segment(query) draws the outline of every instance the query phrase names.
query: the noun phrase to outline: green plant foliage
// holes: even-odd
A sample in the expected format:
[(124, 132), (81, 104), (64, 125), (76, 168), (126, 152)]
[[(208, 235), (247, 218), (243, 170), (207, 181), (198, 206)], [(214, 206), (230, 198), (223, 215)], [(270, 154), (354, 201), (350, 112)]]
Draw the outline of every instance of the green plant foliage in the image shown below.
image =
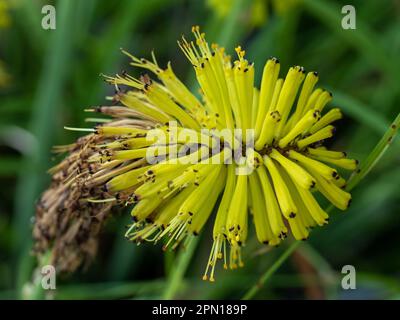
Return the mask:
[[(399, 141), (394, 138), (400, 124), (400, 31), (397, 1), (353, 0), (358, 25), (354, 31), (341, 28), (342, 8), (347, 1), (310, 0), (284, 1), (285, 5), (278, 5), (276, 0), (262, 1), (266, 15), (256, 15), (252, 7), (257, 0), (232, 0), (226, 9), (216, 8), (215, 1), (179, 0), (132, 0), (111, 1), (89, 0), (54, 0), (57, 16), (57, 30), (43, 30), (41, 25), (43, 1), (20, 0), (13, 2), (5, 13), (10, 21), (0, 26), (0, 299), (28, 298), (81, 299), (149, 299), (153, 298), (214, 299), (257, 298), (261, 299), (322, 298), (336, 299), (361, 298), (396, 299), (400, 298), (399, 259), (400, 160)], [(64, 126), (87, 126), (83, 109), (104, 104), (106, 95), (113, 95), (113, 87), (106, 84), (100, 74), (114, 74), (130, 68), (128, 59), (120, 53), (120, 46), (138, 56), (148, 57), (153, 48), (162, 67), (172, 60), (177, 75), (195, 86), (194, 72), (181, 53), (175, 41), (193, 25), (201, 25), (210, 42), (218, 42), (231, 52), (238, 43), (244, 48), (249, 59), (258, 66), (255, 78), (259, 87), (263, 65), (270, 56), (279, 57), (283, 74), (291, 65), (302, 65), (308, 70), (319, 70), (319, 85), (330, 89), (333, 95), (332, 107), (341, 107), (345, 117), (338, 122), (336, 136), (330, 148), (348, 151), (350, 157), (360, 160), (360, 171), (355, 173), (346, 188), (352, 189), (353, 201), (349, 210), (343, 213), (332, 210), (329, 226), (312, 232), (309, 241), (285, 244), (273, 250), (260, 250), (255, 238), (248, 240), (244, 268), (220, 273), (216, 283), (203, 282), (201, 276), (211, 242), (211, 225), (185, 250), (161, 255), (161, 245), (136, 245), (123, 239), (124, 227), (128, 222), (128, 212), (115, 213), (103, 231), (97, 258), (87, 270), (57, 277), (57, 289), (52, 296), (47, 296), (37, 288), (31, 288), (37, 262), (30, 254), (32, 244), (31, 229), (37, 199), (51, 178), (46, 172), (60, 158), (52, 159), (51, 146), (70, 143), (80, 135), (63, 130)], [(342, 265), (355, 265), (357, 272), (357, 289), (350, 294), (340, 287)]]

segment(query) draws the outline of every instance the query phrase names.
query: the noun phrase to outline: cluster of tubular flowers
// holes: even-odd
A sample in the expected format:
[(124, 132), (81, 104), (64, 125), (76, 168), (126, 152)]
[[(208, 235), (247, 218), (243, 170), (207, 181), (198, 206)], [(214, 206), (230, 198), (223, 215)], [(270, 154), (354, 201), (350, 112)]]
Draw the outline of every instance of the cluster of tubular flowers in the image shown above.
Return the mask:
[[(236, 47), (237, 59), (233, 61), (218, 44), (209, 45), (198, 27), (193, 27), (194, 42), (183, 39), (177, 43), (194, 68), (200, 88), (200, 98), (193, 94), (175, 75), (169, 63), (166, 69), (160, 68), (154, 56), (150, 60), (137, 58), (124, 51), (132, 60), (131, 65), (145, 70), (138, 79), (125, 73), (105, 78), (116, 87), (116, 94), (112, 98), (114, 105), (98, 107), (90, 110), (109, 115), (115, 118), (98, 126), (91, 132), (84, 161), (75, 175), (67, 174), (68, 188), (57, 185), (61, 190), (55, 199), (63, 199), (63, 193), (79, 188), (87, 193), (80, 203), (123, 205), (134, 205), (131, 213), (133, 220), (126, 233), (128, 239), (140, 243), (144, 241), (161, 242), (165, 250), (187, 245), (202, 229), (208, 220), (213, 220), (213, 244), (203, 279), (213, 281), (217, 261), (222, 259), (224, 268), (236, 268), (243, 265), (241, 249), (245, 246), (251, 221), (254, 225), (257, 238), (263, 245), (276, 246), (291, 233), (296, 240), (307, 239), (311, 227), (327, 224), (329, 217), (314, 197), (318, 191), (337, 208), (344, 210), (350, 205), (351, 195), (343, 189), (347, 182), (337, 169), (355, 170), (358, 162), (347, 158), (344, 152), (327, 150), (323, 145), (324, 140), (333, 136), (334, 128), (331, 123), (343, 117), (338, 107), (322, 112), (333, 96), (327, 91), (315, 87), (318, 77), (316, 72), (306, 73), (303, 67), (296, 66), (289, 69), (285, 78), (279, 78), (280, 64), (276, 58), (271, 58), (265, 63), (260, 89), (254, 86), (254, 65), (245, 59), (245, 51)], [(154, 162), (148, 157), (150, 149), (158, 160)], [(160, 81), (153, 81), (147, 72), (155, 74)], [(154, 131), (164, 134), (155, 136)], [(225, 131), (233, 134), (220, 134)]]

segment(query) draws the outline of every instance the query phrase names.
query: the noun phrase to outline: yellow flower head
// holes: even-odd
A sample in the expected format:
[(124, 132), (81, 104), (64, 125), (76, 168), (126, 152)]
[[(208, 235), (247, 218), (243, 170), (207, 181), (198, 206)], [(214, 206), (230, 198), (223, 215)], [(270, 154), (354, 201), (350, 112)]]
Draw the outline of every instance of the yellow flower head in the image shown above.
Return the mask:
[[(126, 237), (139, 243), (145, 241), (162, 242), (164, 250), (184, 245), (200, 232), (208, 220), (213, 220), (213, 244), (203, 279), (213, 281), (217, 261), (222, 259), (224, 268), (233, 268), (243, 265), (241, 251), (247, 241), (249, 224), (254, 223), (257, 238), (261, 244), (277, 246), (290, 234), (297, 240), (308, 239), (310, 228), (328, 223), (328, 214), (321, 208), (314, 196), (318, 191), (341, 211), (348, 208), (352, 196), (343, 189), (346, 182), (337, 169), (355, 170), (357, 162), (346, 157), (346, 153), (329, 150), (322, 143), (334, 134), (332, 123), (343, 116), (338, 108), (324, 109), (332, 98), (331, 93), (316, 87), (318, 74), (297, 66), (290, 68), (285, 77), (280, 79), (280, 64), (277, 58), (269, 58), (264, 67), (260, 89), (256, 88), (254, 82), (254, 64), (246, 60), (244, 51), (240, 46), (236, 48), (237, 58), (233, 60), (222, 48), (215, 44), (209, 45), (199, 27), (192, 28), (195, 41), (181, 40), (179, 46), (194, 68), (200, 88), (200, 99), (176, 77), (170, 64), (164, 69), (159, 66), (153, 54), (151, 60), (137, 58), (124, 51), (132, 60), (131, 65), (145, 70), (139, 79), (125, 73), (105, 78), (117, 88), (112, 106), (101, 106), (90, 110), (114, 117), (93, 129), (87, 129), (92, 132), (75, 144), (58, 149), (71, 152), (67, 159), (53, 169), (53, 183), (40, 202), (34, 234), (39, 244), (38, 251), (45, 249), (52, 240), (71, 243), (71, 232), (66, 228), (61, 232), (49, 223), (62, 213), (62, 219), (80, 220), (75, 232), (85, 225), (92, 237), (97, 234), (85, 223), (83, 218), (101, 215), (101, 222), (111, 206), (134, 204), (131, 214), (134, 221), (126, 233)], [(159, 80), (153, 80), (147, 72), (153, 73)], [(46, 238), (41, 234), (46, 229)]]

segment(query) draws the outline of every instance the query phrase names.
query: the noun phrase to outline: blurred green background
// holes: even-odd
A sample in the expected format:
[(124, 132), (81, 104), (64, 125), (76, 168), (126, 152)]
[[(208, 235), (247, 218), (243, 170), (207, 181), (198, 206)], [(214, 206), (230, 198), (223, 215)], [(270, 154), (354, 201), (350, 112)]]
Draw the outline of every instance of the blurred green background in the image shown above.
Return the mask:
[[(199, 24), (206, 33), (208, 41), (221, 43), (230, 53), (238, 43), (247, 51), (248, 59), (255, 62), (257, 86), (266, 58), (276, 55), (281, 61), (283, 75), (291, 65), (300, 65), (320, 73), (320, 85), (332, 91), (334, 98), (331, 107), (340, 106), (346, 117), (339, 122), (332, 147), (344, 150), (361, 161), (367, 156), (400, 110), (400, 0), (329, 1), (325, 0), (191, 0), (145, 0), (113, 1), (89, 0), (0, 0), (0, 299), (26, 298), (26, 284), (31, 280), (36, 261), (30, 256), (34, 203), (50, 181), (46, 171), (53, 163), (50, 146), (72, 142), (79, 134), (64, 131), (63, 126), (88, 126), (83, 109), (95, 105), (107, 104), (104, 97), (113, 91), (103, 80), (99, 73), (114, 74), (123, 70), (136, 74), (128, 65), (128, 59), (118, 51), (121, 46), (138, 56), (148, 57), (153, 48), (161, 66), (171, 60), (178, 76), (189, 85), (194, 86), (194, 72), (178, 48), (176, 41), (183, 34), (189, 35), (192, 24)], [(333, 210), (330, 225), (313, 231), (309, 241), (304, 242), (254, 297), (265, 299), (370, 299), (400, 299), (400, 191), (400, 144), (397, 140), (370, 174), (354, 191), (352, 207), (344, 214)], [(218, 299), (241, 298), (246, 292), (284, 251), (285, 245), (267, 252), (251, 238), (245, 251), (245, 268), (233, 271), (218, 270), (216, 283), (211, 284), (201, 280), (210, 248), (211, 228), (207, 226), (193, 252), (163, 254), (159, 246), (130, 244), (123, 237), (124, 225), (129, 222), (129, 213), (121, 212), (112, 219), (103, 233), (98, 258), (88, 270), (57, 278), (57, 290), (51, 297), (61, 299), (119, 298), (186, 298)], [(353, 265), (357, 271), (357, 290), (341, 289), (341, 270), (344, 265)], [(341, 26), (341, 7), (350, 3), (356, 7), (356, 30), (344, 30)], [(56, 9), (56, 30), (42, 30), (41, 25), (41, 7), (52, 3)]]

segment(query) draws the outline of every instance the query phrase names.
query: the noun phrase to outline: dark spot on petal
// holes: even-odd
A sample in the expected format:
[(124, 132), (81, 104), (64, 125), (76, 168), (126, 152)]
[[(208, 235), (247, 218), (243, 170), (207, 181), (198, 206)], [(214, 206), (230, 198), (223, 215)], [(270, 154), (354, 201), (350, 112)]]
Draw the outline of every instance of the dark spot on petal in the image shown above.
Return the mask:
[(352, 199), (349, 199), (347, 206), (348, 209), (352, 201)]

